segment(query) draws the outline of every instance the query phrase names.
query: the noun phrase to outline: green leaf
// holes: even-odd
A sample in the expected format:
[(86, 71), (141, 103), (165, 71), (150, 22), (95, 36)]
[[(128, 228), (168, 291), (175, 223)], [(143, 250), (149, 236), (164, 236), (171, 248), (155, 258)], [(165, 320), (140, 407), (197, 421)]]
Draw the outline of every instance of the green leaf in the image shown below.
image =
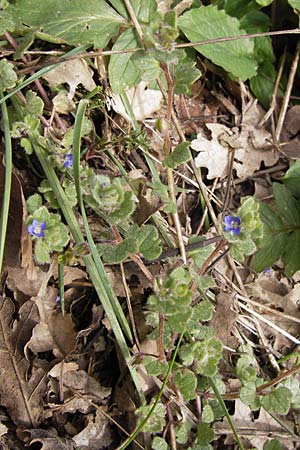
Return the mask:
[(288, 0), (288, 2), (292, 8), (296, 9), (300, 11), (300, 0)]
[(149, 23), (153, 18), (156, 12), (157, 8), (157, 4), (155, 0), (131, 0), (130, 2), (139, 21), (145, 23)]
[[(133, 53), (120, 53), (122, 54), (112, 55), (110, 58), (108, 69), (110, 85), (114, 93), (121, 93), (138, 84), (142, 78), (142, 72), (138, 66), (133, 61)], [(112, 48), (113, 51), (118, 50), (123, 50), (140, 47), (134, 30), (130, 28), (121, 34)]]
[(2, 92), (15, 86), (17, 80), (17, 76), (14, 70), (14, 68), (13, 64), (9, 62), (5, 59), (0, 60), (0, 91)]
[(127, 233), (136, 237), (138, 244), (138, 249), (143, 255), (145, 259), (149, 260), (153, 260), (159, 257), (162, 250), (161, 246), (161, 242), (158, 235), (157, 229), (152, 225), (143, 225), (138, 231), (136, 227), (131, 227)]
[(252, 91), (258, 100), (264, 108), (268, 108), (270, 104), (274, 88), (275, 81), (276, 77), (276, 72), (272, 63), (265, 61), (265, 63), (259, 66), (257, 75), (250, 80), (250, 87)]
[(53, 251), (60, 251), (66, 246), (70, 239), (66, 225), (60, 222), (53, 226), (46, 229), (45, 232), (45, 240), (49, 246), (52, 252)]
[(267, 411), (274, 412), (280, 414), (286, 415), (289, 411), (292, 397), (292, 394), (288, 388), (284, 387), (279, 387), (270, 394), (265, 395), (262, 400), (262, 405)]
[(285, 274), (290, 278), (296, 271), (300, 269), (300, 257), (299, 259), (300, 251), (300, 231), (295, 231), (288, 237), (286, 245), (282, 256), (282, 260), (285, 266)]
[(208, 444), (214, 440), (214, 432), (213, 430), (208, 424), (204, 423), (200, 423), (197, 428), (197, 444), (203, 445), (207, 445)]
[(214, 414), (213, 410), (209, 404), (207, 404), (203, 407), (202, 414), (202, 421), (206, 423), (212, 423), (214, 420)]
[(259, 409), (261, 405), (260, 398), (256, 393), (256, 387), (254, 383), (248, 383), (240, 389), (240, 400), (247, 405), (249, 405), (252, 411), (253, 410), (254, 411)]
[[(180, 28), (190, 41), (198, 41), (227, 36), (237, 36), (245, 33), (244, 30), (240, 29), (238, 20), (226, 14), (224, 10), (219, 10), (213, 6), (202, 7), (193, 9), (187, 12), (180, 17), (178, 21)], [(203, 45), (195, 47), (197, 51), (213, 61), (216, 64), (221, 66), (227, 71), (235, 76), (245, 80), (256, 75), (257, 68), (257, 64), (254, 58), (254, 42), (249, 39), (242, 39), (233, 41), (221, 43), (215, 43), (211, 45)]]
[(187, 402), (195, 398), (196, 397), (196, 393), (197, 379), (195, 375), (191, 370), (183, 368), (182, 370), (176, 372), (174, 376), (174, 383), (181, 393), (185, 402)]
[(2, 11), (0, 11), (0, 35), (1, 35), (8, 31), (14, 31), (15, 27), (15, 21), (12, 14), (10, 13), (6, 10)]
[(191, 428), (191, 424), (187, 421), (182, 422), (179, 426), (175, 428), (176, 436), (176, 442), (179, 444), (184, 444), (188, 441), (189, 435)]
[[(165, 420), (165, 406), (161, 403), (156, 404), (155, 412), (148, 419), (146, 423), (143, 428), (143, 432), (150, 432), (157, 433), (161, 431), (165, 425), (166, 421)], [(138, 422), (137, 427), (147, 415), (153, 404), (148, 405), (139, 407), (136, 411), (136, 415), (138, 416)]]
[(269, 5), (274, 1), (272, 0), (256, 0), (256, 1), (260, 6), (265, 7)]
[(195, 67), (196, 63), (196, 59), (194, 53), (194, 49), (191, 53), (191, 48), (190, 51), (185, 53), (187, 56), (183, 59), (179, 59), (178, 63), (175, 66), (175, 70), (174, 91), (176, 94), (187, 95), (191, 94), (191, 88), (195, 81), (200, 78), (201, 74), (200, 70)]
[(57, 38), (62, 42), (66, 42), (74, 46), (92, 44), (97, 48), (101, 48), (106, 46), (111, 38), (117, 33), (121, 25), (126, 25), (126, 20), (118, 14), (103, 0), (91, 0), (83, 2), (82, 0), (44, 0), (42, 9), (39, 0), (17, 0), (15, 4), (9, 6), (6, 11), (11, 14), (15, 21), (20, 24), (24, 24), (38, 30), (42, 31), (45, 37), (47, 36)]
[(39, 194), (35, 194), (27, 198), (26, 203), (27, 209), (29, 214), (33, 214), (36, 210), (42, 206), (42, 198)]
[(242, 18), (245, 15), (251, 11), (256, 10), (257, 10), (257, 4), (255, 0), (226, 0), (224, 1), (225, 5), (224, 6), (226, 13), (230, 15), (238, 18)]
[(181, 164), (188, 162), (191, 158), (192, 156), (190, 150), (190, 143), (188, 142), (183, 142), (175, 147), (175, 148), (169, 156), (165, 158), (166, 159), (162, 162), (164, 167), (168, 167), (174, 169)]
[(115, 244), (101, 244), (97, 246), (97, 249), (102, 256), (105, 262), (113, 264), (117, 264), (123, 261), (127, 258), (129, 253), (135, 253), (138, 249), (136, 240), (131, 238), (123, 240), (121, 243)]
[(48, 245), (45, 241), (41, 239), (37, 239), (35, 242), (34, 249), (34, 255), (35, 259), (38, 264), (48, 264), (51, 262), (50, 255), (50, 251), (51, 251)]
[(279, 183), (273, 183), (273, 191), (277, 208), (281, 216), (286, 220), (289, 225), (294, 226), (300, 226), (300, 213), (298, 205), (296, 200), (287, 188), (283, 185)]
[(256, 272), (261, 272), (265, 269), (272, 266), (281, 256), (285, 248), (289, 238), (287, 233), (280, 233), (280, 234), (273, 236), (266, 237), (263, 242), (264, 242), (264, 246), (258, 250), (254, 258), (252, 265)]
[(263, 446), (263, 450), (283, 450), (283, 448), (280, 442), (276, 439), (272, 439), (272, 440), (265, 442)]
[(300, 197), (300, 162), (298, 159), (288, 170), (285, 174), (282, 180), (284, 184), (292, 193), (294, 195), (297, 197)]
[(157, 436), (156, 435), (152, 441), (151, 445), (151, 449), (156, 450), (167, 450), (169, 447), (167, 443), (163, 438)]

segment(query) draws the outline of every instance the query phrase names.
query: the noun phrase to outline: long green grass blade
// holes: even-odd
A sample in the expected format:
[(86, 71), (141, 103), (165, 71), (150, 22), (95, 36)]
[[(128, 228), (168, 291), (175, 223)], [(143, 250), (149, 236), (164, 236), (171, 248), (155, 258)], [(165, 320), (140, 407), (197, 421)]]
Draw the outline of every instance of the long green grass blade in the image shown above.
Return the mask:
[(3, 262), (7, 228), (9, 212), (10, 199), (11, 191), (12, 169), (12, 146), (11, 142), (10, 129), (9, 118), (7, 108), (4, 100), (1, 105), (2, 117), (2, 121), (4, 130), (5, 146), (5, 176), (3, 197), (1, 210), (0, 223), (0, 272), (1, 274)]
[(101, 258), (100, 258), (95, 244), (89, 227), (83, 201), (80, 183), (80, 143), (82, 135), (82, 125), (85, 112), (88, 102), (82, 99), (79, 103), (76, 116), (74, 128), (73, 143), (73, 164), (75, 183), (78, 201), (80, 208), (88, 242), (89, 244), (92, 256), (102, 282), (108, 295), (112, 307), (116, 315), (121, 327), (128, 338), (132, 339), (131, 331), (123, 311), (113, 290), (108, 280)]
[(208, 377), (209, 381), (210, 384), (219, 403), (227, 419), (229, 425), (232, 431), (236, 441), (240, 450), (244, 450), (243, 444), (242, 443), (239, 437), (233, 422), (229, 413), (227, 409), (224, 401), (217, 387), (217, 386), (212, 377)]

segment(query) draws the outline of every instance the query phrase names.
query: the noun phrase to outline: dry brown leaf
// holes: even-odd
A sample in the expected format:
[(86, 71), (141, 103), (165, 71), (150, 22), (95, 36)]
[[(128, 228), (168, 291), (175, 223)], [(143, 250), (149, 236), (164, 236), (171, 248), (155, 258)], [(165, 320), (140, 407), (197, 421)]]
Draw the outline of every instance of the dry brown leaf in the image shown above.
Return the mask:
[(232, 330), (233, 330), (238, 316), (237, 312), (233, 310), (233, 295), (222, 292), (216, 297), (216, 301), (215, 313), (210, 323), (214, 330), (215, 334), (222, 342), (225, 346), (236, 349), (238, 343), (236, 339), (232, 334)]
[[(268, 278), (262, 274), (255, 283), (251, 283), (247, 287), (249, 294), (255, 296), (262, 302), (268, 306), (276, 309), (280, 308), (282, 312), (290, 316), (300, 319), (300, 313), (298, 304), (300, 293), (300, 283), (295, 284), (292, 290), (289, 293), (286, 286), (281, 283), (274, 277)], [(300, 324), (287, 317), (275, 315), (262, 309), (259, 313), (267, 318), (273, 323), (289, 333), (293, 336), (298, 336), (300, 332)], [(272, 345), (273, 348), (281, 352), (284, 347), (291, 348), (291, 342), (288, 338), (261, 322), (262, 329), (264, 329), (267, 335), (276, 337)]]
[[(250, 407), (241, 402), (238, 398), (235, 402), (235, 412), (232, 419), (238, 434), (240, 438), (247, 438), (256, 450), (263, 450), (264, 443), (270, 438), (276, 438), (283, 442), (287, 450), (293, 450), (294, 448), (290, 435), (284, 431), (284, 429), (261, 407), (258, 418), (254, 420), (253, 413), (250, 408)], [(234, 439), (231, 433), (226, 419), (224, 419), (223, 423), (219, 422), (215, 423), (215, 429), (219, 431), (227, 434), (227, 436), (224, 444), (234, 444)], [(282, 422), (287, 420), (281, 417)], [(289, 427), (293, 428), (292, 423)]]
[(97, 410), (96, 415), (92, 414), (88, 415), (87, 419), (88, 423), (86, 427), (79, 433), (73, 437), (73, 441), (77, 448), (81, 449), (96, 450), (101, 450), (107, 448), (112, 442), (111, 428), (108, 420), (101, 412), (101, 410)]
[(73, 98), (76, 89), (79, 84), (82, 84), (86, 90), (91, 91), (97, 87), (93, 79), (93, 72), (90, 68), (87, 63), (84, 59), (76, 59), (71, 61), (67, 61), (61, 64), (43, 76), (44, 79), (52, 86), (57, 86), (65, 83), (69, 85), (70, 89), (69, 94), (69, 98)]
[(68, 370), (64, 373), (60, 374), (54, 372), (54, 376), (50, 371), (50, 375), (59, 380), (61, 379), (64, 391), (65, 398), (76, 395), (83, 396), (87, 396), (93, 401), (97, 403), (103, 403), (106, 398), (110, 395), (111, 389), (100, 385), (97, 380), (88, 375), (85, 371), (81, 370)]
[(40, 320), (33, 330), (32, 336), (27, 346), (30, 350), (36, 353), (52, 350), (54, 355), (58, 358), (64, 358), (74, 349), (76, 342), (76, 334), (74, 330), (74, 325), (70, 314), (66, 314), (63, 316), (61, 312), (57, 309), (55, 300), (57, 295), (57, 290), (51, 287), (45, 288), (43, 283), (38, 295), (34, 300), (38, 308)]
[(48, 428), (47, 430), (42, 429), (38, 429), (24, 430), (19, 433), (20, 437), (30, 446), (36, 443), (42, 445), (41, 450), (74, 450), (74, 447), (72, 441), (59, 437), (56, 430), (52, 428)]
[(300, 121), (300, 105), (296, 105), (291, 107), (288, 111), (286, 115), (284, 124), (280, 138), (280, 140), (283, 144), (282, 149), (284, 153), (288, 158), (293, 159), (300, 159), (300, 135), (299, 137), (300, 127), (299, 125)]
[(234, 158), (233, 167), (236, 171), (238, 178), (245, 178), (252, 175), (255, 171), (259, 169), (262, 162), (268, 167), (274, 165), (279, 158), (279, 154), (269, 147), (272, 137), (270, 133), (264, 129), (256, 127), (262, 115), (256, 101), (246, 106), (246, 110), (243, 115), (243, 119), (240, 130), (235, 129), (231, 129), (224, 125), (215, 123), (207, 123), (206, 126), (211, 132), (211, 140), (207, 140), (203, 133), (198, 134), (197, 139), (193, 140), (191, 146), (193, 149), (199, 152), (195, 159), (195, 163), (197, 167), (206, 167), (208, 170), (208, 178), (225, 177), (228, 173), (230, 152), (235, 151)]
[(16, 424), (31, 427), (36, 427), (40, 422), (42, 414), (42, 399), (46, 389), (45, 376), (43, 369), (33, 369), (31, 379), (27, 379), (30, 365), (24, 355), (24, 346), (30, 337), (32, 330), (38, 319), (38, 313), (35, 304), (31, 301), (26, 302), (19, 310), (19, 320), (13, 322), (14, 306), (10, 299), (6, 298), (1, 298), (0, 321), (1, 325), (0, 336), (1, 347), (0, 356), (1, 377), (0, 390), (0, 403), (6, 407), (12, 419)]
[[(34, 269), (32, 255), (32, 241), (25, 226), (26, 214), (26, 207), (21, 182), (14, 170), (12, 176), (11, 192), (9, 214), (4, 257), (4, 266), (17, 267), (21, 264), (24, 268), (29, 269), (29, 273), (35, 270)], [(0, 163), (0, 205), (2, 202), (3, 193), (5, 176), (5, 168), (2, 160)]]

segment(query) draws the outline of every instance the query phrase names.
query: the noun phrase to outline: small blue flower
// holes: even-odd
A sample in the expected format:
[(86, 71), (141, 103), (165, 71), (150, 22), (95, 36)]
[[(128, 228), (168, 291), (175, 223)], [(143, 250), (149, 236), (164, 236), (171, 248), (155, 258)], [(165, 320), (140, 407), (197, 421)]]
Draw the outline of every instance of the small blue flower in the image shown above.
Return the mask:
[(63, 166), (68, 169), (69, 168), (73, 165), (73, 157), (72, 153), (65, 155), (64, 158), (64, 162)]
[(228, 215), (224, 217), (224, 225), (225, 223), (224, 231), (229, 232), (236, 235), (240, 233), (241, 229), (240, 225), (241, 223), (241, 219), (237, 216), (232, 216)]
[(45, 235), (44, 231), (46, 228), (46, 223), (44, 222), (39, 222), (38, 220), (34, 219), (32, 222), (32, 224), (28, 226), (27, 230), (28, 232), (31, 236), (35, 236), (39, 238), (44, 236)]
[(270, 277), (272, 274), (271, 268), (266, 268), (263, 272), (266, 276)]
[(55, 300), (55, 301), (58, 306), (61, 302), (61, 297), (58, 295)]

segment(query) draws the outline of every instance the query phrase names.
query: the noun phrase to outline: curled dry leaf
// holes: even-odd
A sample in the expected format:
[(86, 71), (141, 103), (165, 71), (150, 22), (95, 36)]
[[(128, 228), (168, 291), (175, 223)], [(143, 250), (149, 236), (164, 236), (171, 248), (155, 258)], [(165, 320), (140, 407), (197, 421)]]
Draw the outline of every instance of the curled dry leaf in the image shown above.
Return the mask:
[(44, 372), (41, 368), (37, 369), (33, 368), (30, 379), (28, 381), (28, 371), (31, 364), (25, 359), (24, 352), (24, 346), (30, 337), (33, 328), (37, 322), (38, 316), (36, 305), (31, 301), (26, 302), (19, 310), (19, 320), (13, 322), (14, 306), (10, 299), (6, 298), (1, 298), (0, 321), (1, 325), (0, 334), (1, 349), (0, 354), (1, 379), (0, 388), (0, 401), (1, 405), (5, 406), (13, 421), (18, 425), (22, 425), (26, 427), (36, 427), (40, 422), (42, 414), (42, 400), (46, 389), (45, 376)]
[(271, 134), (266, 130), (262, 128), (257, 128), (261, 115), (261, 111), (258, 107), (256, 101), (247, 107), (243, 115), (243, 119), (240, 130), (236, 129), (231, 129), (224, 125), (215, 123), (209, 123), (205, 125), (211, 132), (211, 140), (209, 140), (201, 133), (197, 135), (197, 139), (193, 140), (191, 146), (193, 149), (199, 152), (195, 159), (195, 163), (197, 167), (206, 167), (208, 170), (208, 178), (225, 177), (228, 173), (230, 152), (234, 151), (234, 156), (233, 169), (235, 169), (238, 178), (245, 178), (251, 176), (255, 171), (259, 169), (262, 162), (268, 167), (276, 163), (280, 155), (270, 146), (272, 139)]

